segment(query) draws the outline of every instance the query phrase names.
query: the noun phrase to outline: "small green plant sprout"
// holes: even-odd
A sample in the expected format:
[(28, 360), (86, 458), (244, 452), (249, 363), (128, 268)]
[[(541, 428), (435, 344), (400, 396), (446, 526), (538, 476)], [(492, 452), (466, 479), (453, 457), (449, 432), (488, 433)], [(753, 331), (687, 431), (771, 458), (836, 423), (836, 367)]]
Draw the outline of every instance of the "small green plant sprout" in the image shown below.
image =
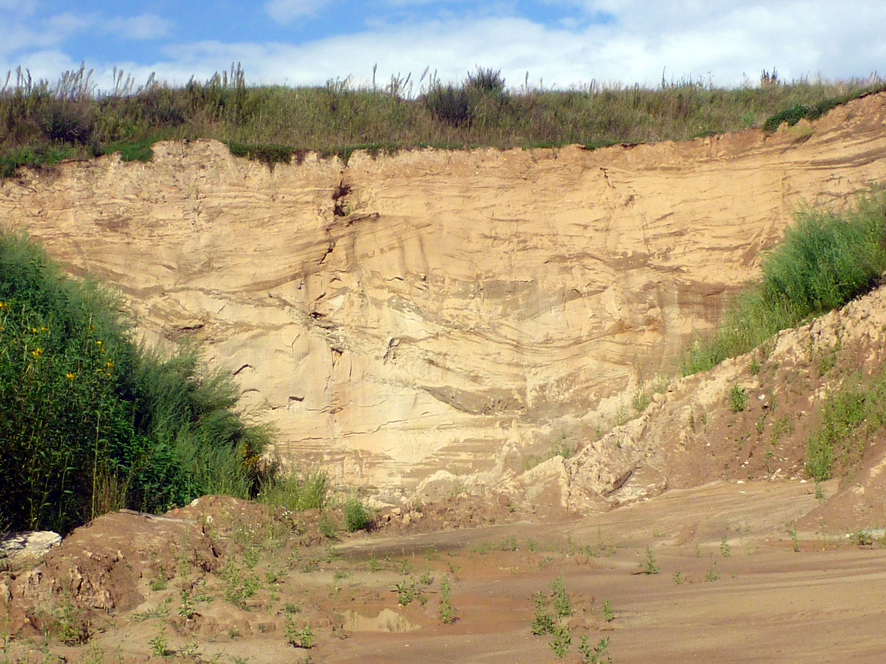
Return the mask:
[(826, 497), (821, 483), (816, 481), (815, 487), (814, 496), (817, 501), (822, 504), (826, 501)]
[(677, 585), (681, 585), (685, 582), (685, 578), (680, 571), (675, 571), (672, 577), (674, 581)]
[(175, 652), (167, 647), (168, 645), (168, 640), (162, 630), (160, 634), (149, 640), (149, 644), (153, 653), (158, 656), (164, 658), (173, 656)]
[(580, 644), (578, 648), (583, 664), (612, 664), (612, 658), (608, 653), (608, 649), (610, 641), (610, 637), (605, 637), (599, 640), (595, 646), (591, 646), (587, 636), (583, 635), (580, 639)]
[(760, 372), (761, 366), (756, 357), (757, 356), (752, 356), (750, 361), (748, 367), (750, 374), (756, 376)]
[(372, 552), (371, 550), (368, 562), (369, 571), (373, 573), (379, 571), (380, 565), (378, 561), (379, 560), (375, 558), (373, 550)]
[(314, 637), (309, 624), (305, 623), (301, 629), (297, 629), (295, 621), (287, 620), (285, 628), (285, 635), (288, 643), (296, 648), (311, 649), (314, 644)]
[(874, 545), (874, 537), (868, 530), (860, 529), (854, 533), (852, 539), (857, 546), (869, 547)]
[(425, 568), (419, 577), (419, 583), (423, 585), (428, 586), (432, 584), (433, 580), (429, 566), (429, 562), (426, 560)]
[(647, 392), (639, 391), (634, 394), (632, 401), (632, 405), (638, 414), (644, 411), (651, 401), (651, 395)]
[(607, 623), (611, 622), (616, 618), (615, 613), (612, 604), (611, 599), (607, 598), (606, 600), (605, 598), (601, 607), (601, 613), (604, 619)]
[(150, 589), (155, 592), (165, 590), (167, 586), (167, 580), (164, 567), (162, 563), (158, 563), (155, 577), (151, 579), (150, 585)]
[(190, 592), (186, 589), (181, 589), (181, 603), (178, 610), (179, 615), (189, 620), (197, 614), (191, 598)]
[(531, 630), (534, 635), (538, 636), (546, 634), (552, 634), (554, 629), (554, 619), (547, 611), (546, 602), (541, 592), (538, 592), (533, 598), (535, 609), (534, 617), (531, 626)]
[(743, 387), (737, 384), (732, 386), (729, 395), (729, 404), (730, 410), (734, 413), (738, 413), (744, 411), (747, 403), (747, 394)]
[(324, 512), (317, 521), (317, 526), (318, 530), (326, 539), (331, 540), (336, 537), (337, 529), (335, 522), (328, 513)]
[(731, 557), (731, 549), (726, 534), (724, 534), (720, 542), (720, 552), (723, 557)]
[(716, 568), (716, 562), (712, 553), (711, 560), (711, 566), (707, 573), (705, 577), (705, 582), (710, 582), (715, 581), (719, 579), (719, 574)]
[(558, 577), (552, 582), (551, 586), (554, 597), (554, 607), (558, 616), (564, 617), (572, 615), (571, 602), (565, 587), (562, 577)]
[(641, 573), (647, 575), (659, 574), (660, 570), (659, 566), (653, 555), (651, 548), (647, 546), (646, 549), (646, 560), (641, 562), (640, 565)]
[(393, 590), (397, 593), (398, 603), (399, 606), (406, 606), (418, 597), (419, 592), (417, 591), (415, 580), (411, 578), (408, 582), (404, 579), (395, 583)]
[(453, 624), (456, 620), (456, 615), (450, 599), (451, 589), (448, 576), (445, 576), (441, 584), (441, 600), (439, 606), (440, 619), (445, 624)]
[(555, 656), (559, 659), (563, 659), (568, 653), (571, 643), (571, 632), (568, 624), (564, 622), (558, 621), (551, 633), (552, 638), (548, 643)]
[(796, 553), (800, 552), (801, 548), (799, 543), (798, 534), (795, 526), (793, 524), (788, 527), (788, 533), (791, 538), (792, 542), (793, 550)]
[(558, 438), (555, 448), (554, 454), (566, 459), (570, 458), (576, 450), (574, 445), (567, 440), (566, 434), (561, 432)]

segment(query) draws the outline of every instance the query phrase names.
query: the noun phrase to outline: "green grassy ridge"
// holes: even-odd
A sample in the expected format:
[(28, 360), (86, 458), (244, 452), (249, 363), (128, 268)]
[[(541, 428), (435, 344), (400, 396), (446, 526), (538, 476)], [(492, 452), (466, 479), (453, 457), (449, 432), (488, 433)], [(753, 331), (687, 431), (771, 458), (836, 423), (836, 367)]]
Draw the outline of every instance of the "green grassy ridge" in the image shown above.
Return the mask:
[(445, 84), (433, 79), (414, 85), (400, 78), (383, 87), (352, 87), (346, 78), (315, 87), (249, 86), (239, 65), (206, 80), (172, 88), (151, 78), (140, 88), (119, 72), (114, 91), (99, 95), (84, 68), (63, 74), (56, 84), (34, 80), (19, 68), (15, 83), (0, 88), (0, 177), (12, 177), (21, 166), (44, 167), (63, 159), (77, 159), (118, 152), (124, 160), (149, 160), (154, 141), (211, 138), (226, 142), (234, 153), (269, 164), (288, 163), (310, 151), (347, 160), (354, 150), (363, 149), (373, 154), (432, 146), (447, 149), (490, 147), (501, 149), (583, 145), (590, 149), (606, 145), (679, 140), (759, 126), (766, 117), (765, 128), (823, 112), (837, 104), (886, 88), (885, 81), (810, 82), (806, 79), (783, 84), (768, 77), (760, 87), (718, 88), (689, 79), (654, 87), (591, 84), (570, 90), (508, 89), (498, 71), (479, 69), (460, 84)]
[(799, 103), (772, 115), (762, 124), (763, 133), (773, 133), (784, 123), (793, 126), (803, 119), (815, 120), (833, 109), (850, 101), (886, 90), (886, 85), (878, 81), (843, 95), (827, 98), (817, 103), (812, 104), (806, 103)]
[(123, 507), (158, 512), (208, 493), (225, 493), (246, 498), (259, 490), (263, 473), (259, 459), (270, 435), (263, 427), (249, 424), (237, 408), (237, 388), (229, 373), (222, 370), (210, 371), (199, 361), (196, 347), (184, 347), (171, 356), (136, 345), (131, 335), (131, 320), (121, 312), (119, 297), (95, 281), (68, 279), (43, 250), (21, 233), (1, 231), (0, 236), (0, 487), (0, 526), (15, 530), (50, 529), (63, 533), (106, 511)]
[(795, 224), (786, 230), (783, 242), (766, 252), (761, 263), (762, 279), (746, 286), (727, 306), (720, 325), (712, 334), (694, 339), (683, 356), (682, 373), (688, 375), (713, 368), (725, 359), (743, 354), (763, 344), (779, 331), (800, 325), (809, 319), (828, 312), (871, 290), (886, 270), (886, 188), (858, 197), (854, 208), (844, 213), (827, 210), (800, 209), (795, 213)]

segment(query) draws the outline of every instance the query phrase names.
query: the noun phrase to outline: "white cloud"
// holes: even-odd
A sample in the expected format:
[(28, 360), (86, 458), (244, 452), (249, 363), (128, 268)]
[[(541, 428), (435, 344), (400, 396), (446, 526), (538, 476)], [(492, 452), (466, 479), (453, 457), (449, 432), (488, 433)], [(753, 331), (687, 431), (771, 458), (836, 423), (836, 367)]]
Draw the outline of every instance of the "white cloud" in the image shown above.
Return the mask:
[(426, 21), (410, 25), (380, 26), (362, 32), (320, 39), (303, 44), (205, 42), (179, 45), (165, 49), (172, 62), (156, 64), (157, 74), (181, 80), (183, 74), (205, 76), (241, 61), (250, 82), (283, 82), (291, 84), (322, 84), (326, 79), (354, 75), (357, 83), (369, 81), (373, 64), (378, 63), (379, 81), (396, 72), (412, 72), (414, 80), (429, 66), (444, 80), (461, 80), (477, 66), (499, 68), (511, 86), (521, 86), (527, 71), (532, 85), (567, 87), (592, 81), (659, 84), (664, 70), (667, 80), (710, 78), (717, 85), (741, 85), (744, 74), (754, 80), (762, 69), (777, 68), (782, 79), (819, 74), (831, 78), (867, 75), (883, 62), (886, 48), (876, 26), (886, 25), (886, 4), (862, 3), (861, 21), (847, 21), (835, 3), (788, 1), (777, 5), (734, 2), (721, 12), (715, 9), (720, 5), (682, 0), (673, 16), (665, 3), (635, 3), (607, 0), (589, 5), (593, 11), (603, 8), (617, 13), (615, 24), (586, 23), (580, 30), (548, 26), (523, 18), (481, 18)]
[(34, 81), (45, 79), (53, 83), (58, 80), (60, 73), (79, 69), (80, 63), (71, 59), (69, 55), (58, 50), (47, 49), (45, 50), (37, 50), (17, 58), (13, 61), (0, 58), (0, 72), (4, 72), (0, 80), (0, 85), (5, 81), (7, 72), (12, 72), (10, 79), (10, 84), (14, 85), (16, 76), (14, 72), (17, 67), (21, 66), (23, 71), (29, 72)]
[[(373, 64), (378, 64), (378, 82), (383, 82), (393, 73), (412, 73), (414, 82), (428, 66), (444, 80), (459, 81), (477, 66), (500, 69), (511, 87), (521, 86), (528, 71), (531, 85), (566, 87), (596, 81), (658, 85), (664, 72), (667, 80), (710, 78), (715, 85), (740, 85), (745, 75), (755, 81), (762, 69), (777, 69), (782, 80), (808, 75), (830, 78), (864, 77), (886, 62), (886, 43), (879, 28), (886, 24), (886, 3), (857, 0), (850, 7), (825, 0), (783, 0), (778, 4), (747, 0), (731, 0), (715, 3), (686, 0), (665, 3), (622, 0), (575, 0), (572, 6), (587, 11), (586, 18), (553, 26), (506, 14), (514, 7), (502, 9), (498, 15), (445, 12), (440, 19), (390, 25), (382, 12), (378, 21), (351, 34), (321, 38), (301, 44), (258, 42), (228, 43), (208, 41), (164, 45), (164, 60), (151, 63), (86, 63), (95, 69), (97, 83), (117, 64), (141, 82), (154, 70), (161, 79), (182, 84), (193, 76), (203, 79), (240, 61), (251, 83), (323, 84), (327, 79), (353, 75), (357, 85), (371, 81)], [(54, 61), (79, 64), (79, 57), (60, 54), (59, 38), (32, 21), (0, 22), (0, 63), (29, 47), (43, 67)], [(103, 21), (93, 16), (63, 15), (55, 21), (67, 31), (115, 25), (130, 32), (130, 38), (158, 38), (172, 27), (161, 18), (148, 16)], [(265, 5), (269, 13), (277, 12), (277, 20), (292, 20), (318, 10), (332, 0), (273, 0)], [(603, 24), (593, 19), (600, 11), (612, 13), (613, 21)], [(383, 0), (388, 4), (419, 4), (425, 0)], [(91, 19), (94, 27), (82, 27)]]
[(264, 5), (266, 11), (274, 21), (285, 24), (290, 23), (297, 18), (313, 15), (318, 10), (332, 1), (330, 0), (271, 0)]
[(120, 38), (136, 40), (155, 40), (168, 36), (174, 26), (172, 22), (159, 16), (151, 14), (142, 14), (134, 17), (115, 17), (106, 22), (105, 27), (112, 36)]

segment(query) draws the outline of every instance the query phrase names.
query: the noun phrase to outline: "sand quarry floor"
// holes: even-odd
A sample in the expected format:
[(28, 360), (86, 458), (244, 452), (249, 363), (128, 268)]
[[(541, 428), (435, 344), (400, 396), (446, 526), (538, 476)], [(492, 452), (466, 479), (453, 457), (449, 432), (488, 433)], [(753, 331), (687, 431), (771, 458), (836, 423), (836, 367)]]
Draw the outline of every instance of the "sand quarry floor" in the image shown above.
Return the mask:
[[(490, 663), (581, 662), (882, 662), (886, 656), (886, 549), (857, 536), (797, 532), (790, 526), (835, 490), (833, 482), (816, 491), (810, 483), (786, 481), (718, 482), (689, 490), (671, 491), (648, 501), (588, 517), (530, 523), (520, 522), (439, 532), (383, 532), (345, 536), (332, 543), (321, 541), (301, 525), (298, 546), (253, 504), (219, 498), (198, 515), (189, 507), (171, 519), (132, 514), (110, 514), (75, 532), (38, 567), (12, 570), (6, 582), (15, 598), (18, 583), (32, 589), (8, 605), (0, 662), (302, 662), (345, 663), (486, 662)], [(548, 614), (555, 625), (561, 607), (560, 636), (532, 633), (536, 616)], [(455, 622), (442, 621), (443, 583), (447, 583)], [(79, 577), (80, 597), (66, 592), (66, 579)], [(41, 597), (35, 589), (55, 578), (52, 593)], [(104, 598), (113, 598), (114, 609), (89, 609)]]

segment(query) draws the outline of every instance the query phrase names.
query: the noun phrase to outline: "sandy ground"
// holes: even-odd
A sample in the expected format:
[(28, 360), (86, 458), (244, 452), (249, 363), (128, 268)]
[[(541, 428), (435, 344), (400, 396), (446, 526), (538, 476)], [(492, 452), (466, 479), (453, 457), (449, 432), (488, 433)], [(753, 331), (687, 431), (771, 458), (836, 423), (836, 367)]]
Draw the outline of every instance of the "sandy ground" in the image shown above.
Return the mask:
[[(544, 613), (555, 614), (553, 583), (560, 578), (572, 608), (561, 620), (572, 639), (562, 662), (595, 661), (579, 652), (582, 636), (593, 646), (610, 639), (597, 661), (629, 662), (882, 662), (886, 650), (882, 629), (886, 613), (886, 548), (858, 545), (854, 536), (828, 536), (793, 530), (792, 524), (819, 504), (811, 484), (786, 480), (774, 482), (717, 482), (690, 490), (670, 491), (654, 499), (599, 515), (546, 523), (518, 523), (448, 531), (347, 536), (333, 545), (266, 548), (254, 568), (262, 589), (239, 605), (224, 591), (230, 564), (247, 574), (250, 546), (236, 547), (237, 537), (215, 536), (227, 549), (211, 573), (202, 571), (200, 555), (173, 554), (163, 589), (151, 590), (158, 574), (147, 562), (136, 581), (141, 596), (134, 608), (93, 613), (88, 642), (67, 646), (60, 642), (58, 616), (65, 614), (55, 599), (56, 624), (44, 623), (50, 637), (22, 629), (0, 651), (9, 662), (124, 662), (171, 661), (372, 663), (455, 662), (526, 663), (557, 661), (549, 635), (532, 635), (536, 595), (540, 593)], [(440, 619), (441, 584), (448, 581), (456, 622), (447, 625)], [(290, 634), (310, 626), (311, 649), (292, 646)], [(101, 557), (101, 523), (95, 522), (90, 556)], [(413, 601), (399, 605), (396, 584), (415, 589)], [(130, 570), (138, 569), (135, 555), (120, 550)], [(84, 541), (79, 530), (62, 548)], [(837, 490), (834, 482), (822, 486), (825, 497)], [(128, 537), (118, 519), (115, 534)], [(181, 609), (190, 602), (192, 618)], [(187, 603), (180, 593), (192, 589)]]

